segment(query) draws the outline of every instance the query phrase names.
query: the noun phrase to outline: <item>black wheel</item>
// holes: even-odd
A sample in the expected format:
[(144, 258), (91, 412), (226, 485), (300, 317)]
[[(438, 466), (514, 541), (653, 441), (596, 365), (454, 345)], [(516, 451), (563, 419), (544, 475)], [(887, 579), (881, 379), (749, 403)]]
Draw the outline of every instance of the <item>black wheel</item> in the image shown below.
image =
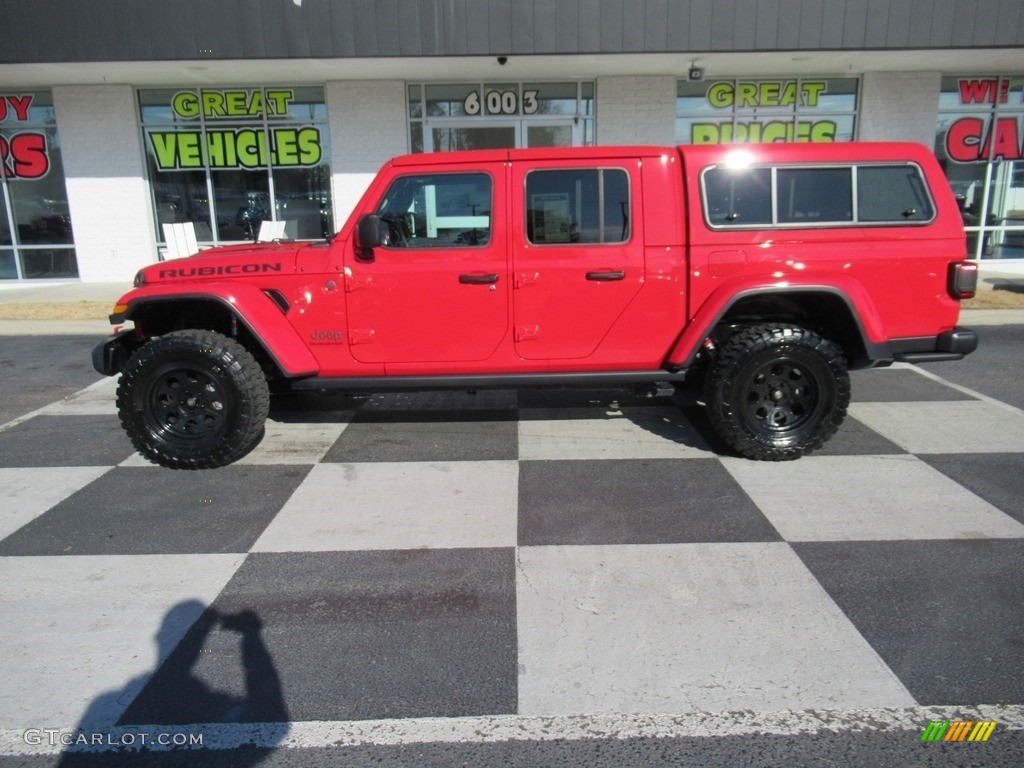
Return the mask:
[(136, 449), (150, 461), (169, 468), (188, 469), (212, 468), (229, 464), (249, 452), (261, 440), (269, 406), (268, 384), (258, 362), (241, 344), (218, 333), (199, 329), (173, 332), (150, 341), (135, 352), (122, 373), (117, 392), (117, 404), (121, 423)]
[(714, 428), (730, 447), (748, 458), (774, 461), (795, 459), (822, 446), (835, 433), (845, 416), (850, 398), (850, 381), (843, 354), (832, 342), (805, 328), (789, 325), (764, 324), (751, 327), (736, 333), (721, 347), (706, 375), (704, 393), (708, 414)]

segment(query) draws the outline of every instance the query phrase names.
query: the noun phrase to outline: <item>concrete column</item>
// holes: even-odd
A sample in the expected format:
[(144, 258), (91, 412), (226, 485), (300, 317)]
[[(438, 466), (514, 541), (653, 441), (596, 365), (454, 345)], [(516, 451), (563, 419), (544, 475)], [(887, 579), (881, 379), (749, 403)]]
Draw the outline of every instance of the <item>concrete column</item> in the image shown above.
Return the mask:
[(675, 125), (676, 77), (669, 75), (653, 76), (619, 76), (598, 78), (596, 85), (597, 141), (601, 145), (624, 144), (674, 145)]
[(325, 95), (330, 131), (334, 224), (335, 231), (340, 229), (382, 164), (391, 157), (409, 152), (407, 104), (404, 82), (399, 81), (336, 81), (325, 84)]
[(868, 72), (862, 76), (858, 139), (868, 141), (914, 141), (922, 143), (930, 147), (934, 146), (941, 78), (941, 72)]
[(52, 89), (80, 277), (83, 282), (130, 282), (138, 268), (157, 259), (151, 197), (144, 173), (144, 159), (133, 88), (127, 85), (59, 86)]

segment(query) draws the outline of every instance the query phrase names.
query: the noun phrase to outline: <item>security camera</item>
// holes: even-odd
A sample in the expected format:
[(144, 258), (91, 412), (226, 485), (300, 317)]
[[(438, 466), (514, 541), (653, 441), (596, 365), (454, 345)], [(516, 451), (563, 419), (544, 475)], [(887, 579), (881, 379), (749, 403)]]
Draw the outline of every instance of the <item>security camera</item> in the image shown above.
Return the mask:
[(702, 81), (704, 78), (704, 69), (700, 67), (694, 66), (689, 69), (688, 76), (689, 81), (697, 82), (698, 81)]
[(507, 62), (509, 57), (505, 56), (498, 56), (497, 59), (498, 64), (504, 66)]

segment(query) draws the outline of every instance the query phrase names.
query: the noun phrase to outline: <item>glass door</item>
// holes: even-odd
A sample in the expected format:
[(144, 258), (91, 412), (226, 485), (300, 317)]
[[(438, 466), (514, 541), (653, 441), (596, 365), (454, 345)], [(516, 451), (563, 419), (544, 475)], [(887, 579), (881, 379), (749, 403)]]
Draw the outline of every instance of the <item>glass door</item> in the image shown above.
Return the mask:
[(437, 84), (415, 83), (407, 85), (410, 150), (414, 153), (492, 148), (545, 148), (595, 145), (595, 86), (593, 82), (543, 82), (539, 81), (513, 82), (441, 83)]
[(424, 152), (442, 152), (487, 149), (505, 149), (520, 146), (521, 126), (519, 121), (430, 121), (424, 137)]
[(574, 140), (574, 133), (575, 129), (573, 121), (555, 122), (548, 121), (531, 123), (525, 120), (526, 147), (536, 148), (569, 147), (580, 144)]
[(424, 137), (424, 152), (493, 149), (569, 147), (582, 143), (576, 139), (577, 127), (571, 119), (563, 121), (519, 119), (507, 121), (452, 120), (438, 120), (428, 121)]

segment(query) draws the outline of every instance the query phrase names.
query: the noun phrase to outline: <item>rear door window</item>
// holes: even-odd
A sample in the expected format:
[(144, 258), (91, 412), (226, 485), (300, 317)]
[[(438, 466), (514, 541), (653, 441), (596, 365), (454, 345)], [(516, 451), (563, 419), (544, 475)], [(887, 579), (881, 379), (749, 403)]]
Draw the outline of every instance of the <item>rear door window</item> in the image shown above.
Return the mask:
[(627, 173), (620, 169), (568, 169), (531, 171), (526, 177), (526, 228), (528, 241), (537, 245), (558, 244), (597, 244), (620, 243), (628, 241), (630, 232), (630, 216), (629, 181)]

